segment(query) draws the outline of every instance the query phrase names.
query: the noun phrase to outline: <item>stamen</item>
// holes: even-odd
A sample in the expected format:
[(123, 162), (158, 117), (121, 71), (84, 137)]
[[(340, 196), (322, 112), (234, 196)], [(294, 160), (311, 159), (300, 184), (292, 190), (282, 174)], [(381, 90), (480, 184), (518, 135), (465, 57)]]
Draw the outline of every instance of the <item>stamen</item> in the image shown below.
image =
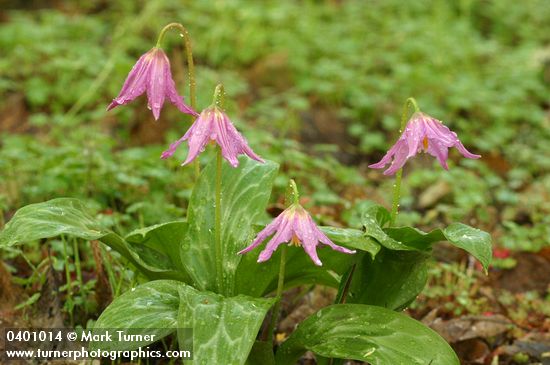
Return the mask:
[(424, 137), (423, 142), (424, 150), (426, 151), (428, 148), (428, 138), (426, 137)]
[(297, 234), (293, 234), (292, 238), (290, 242), (290, 244), (296, 246), (296, 247), (300, 247), (301, 246), (301, 242), (299, 238), (295, 235)]

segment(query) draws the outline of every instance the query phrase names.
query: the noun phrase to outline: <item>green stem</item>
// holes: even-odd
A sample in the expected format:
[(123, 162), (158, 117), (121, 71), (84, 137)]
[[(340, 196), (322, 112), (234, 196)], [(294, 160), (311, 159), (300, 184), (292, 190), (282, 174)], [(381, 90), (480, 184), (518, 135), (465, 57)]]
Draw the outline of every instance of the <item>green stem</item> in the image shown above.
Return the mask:
[[(196, 86), (195, 71), (194, 62), (193, 58), (192, 51), (191, 39), (188, 31), (182, 24), (178, 23), (170, 23), (163, 28), (160, 33), (157, 42), (156, 47), (160, 48), (163, 39), (166, 33), (170, 29), (175, 28), (180, 31), (180, 35), (183, 39), (186, 52), (188, 69), (189, 89), (190, 105), (193, 110), (196, 110)], [(200, 163), (197, 158), (193, 163), (195, 175), (195, 178), (198, 179), (200, 175)]]
[(80, 259), (78, 243), (75, 237), (73, 240), (73, 251), (74, 256), (76, 273), (77, 275), (78, 285), (81, 286), (83, 285), (82, 276), (81, 266)]
[[(216, 170), (215, 193), (215, 242), (216, 256), (217, 278), (218, 293), (223, 293), (223, 249), (221, 239), (221, 204), (222, 174), (222, 151), (220, 146), (217, 146), (216, 159)], [(222, 84), (218, 84), (215, 89), (214, 98), (214, 104), (222, 110), (224, 106), (224, 89)]]
[(271, 339), (274, 333), (276, 324), (278, 320), (280, 309), (281, 303), (284, 284), (285, 269), (286, 263), (286, 255), (287, 245), (282, 245), (281, 251), (281, 255), (279, 271), (278, 282), (276, 294), (276, 302), (273, 309), (270, 324), (268, 328), (268, 338)]
[[(400, 194), (402, 178), (403, 167), (397, 171), (394, 184), (393, 191), (393, 196), (391, 213), (390, 226), (394, 226), (398, 213), (399, 208)], [(400, 127), (400, 134), (402, 134), (405, 128), (407, 123), (407, 119), (408, 115), (409, 105), (413, 107), (415, 112), (419, 112), (419, 108), (417, 103), (415, 99), (410, 96), (406, 101), (404, 105), (402, 115)]]
[(61, 239), (63, 244), (64, 258), (64, 263), (65, 271), (67, 286), (67, 294), (68, 300), (71, 305), (69, 307), (69, 312), (70, 322), (72, 326), (74, 324), (73, 315), (73, 304), (72, 287), (72, 283), (69, 264), (67, 247), (67, 243), (65, 238), (62, 234)]
[(215, 237), (216, 259), (217, 270), (218, 286), (218, 293), (222, 293), (223, 279), (223, 253), (221, 239), (221, 198), (222, 176), (222, 154), (221, 149), (218, 145), (217, 149), (216, 164), (216, 178), (215, 201)]

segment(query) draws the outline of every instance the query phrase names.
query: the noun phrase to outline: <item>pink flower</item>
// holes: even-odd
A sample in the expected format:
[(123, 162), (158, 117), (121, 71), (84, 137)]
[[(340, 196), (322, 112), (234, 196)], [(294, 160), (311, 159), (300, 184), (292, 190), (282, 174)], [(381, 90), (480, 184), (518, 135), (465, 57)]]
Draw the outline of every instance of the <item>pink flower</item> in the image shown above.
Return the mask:
[(466, 158), (476, 159), (482, 156), (470, 153), (459, 140), (456, 133), (452, 131), (440, 121), (432, 117), (417, 111), (408, 122), (405, 130), (399, 139), (395, 144), (378, 163), (369, 165), (369, 167), (379, 169), (391, 162), (391, 166), (384, 172), (384, 175), (392, 175), (402, 168), (408, 159), (421, 151), (426, 152), (437, 158), (443, 168), (448, 169), (447, 161), (448, 157), (448, 149), (454, 147)]
[(184, 103), (183, 97), (178, 94), (171, 73), (169, 59), (161, 48), (155, 47), (141, 56), (130, 72), (118, 96), (112, 101), (106, 110), (111, 110), (117, 106), (129, 103), (146, 91), (148, 100), (148, 107), (151, 109), (155, 119), (159, 119), (160, 111), (166, 98), (182, 112), (187, 114), (198, 115), (192, 108)]
[(319, 242), (329, 246), (333, 249), (340, 252), (350, 254), (354, 254), (356, 250), (349, 250), (335, 244), (322, 232), (319, 229), (307, 211), (300, 205), (295, 203), (285, 210), (259, 233), (251, 245), (239, 252), (240, 255), (250, 251), (259, 245), (269, 236), (275, 233), (271, 239), (267, 244), (265, 249), (261, 252), (257, 261), (262, 262), (267, 261), (280, 244), (288, 242), (297, 246), (302, 246), (305, 251), (316, 265), (323, 266), (317, 255), (316, 248)]
[(194, 160), (205, 148), (210, 141), (214, 141), (221, 147), (222, 155), (233, 167), (237, 167), (239, 163), (237, 155), (244, 154), (255, 160), (264, 163), (263, 159), (256, 155), (248, 145), (246, 140), (237, 130), (226, 114), (222, 110), (215, 106), (211, 106), (201, 112), (199, 116), (184, 136), (170, 145), (169, 149), (162, 153), (161, 158), (165, 159), (173, 155), (178, 146), (188, 139), (189, 151), (186, 159), (181, 165), (185, 165)]

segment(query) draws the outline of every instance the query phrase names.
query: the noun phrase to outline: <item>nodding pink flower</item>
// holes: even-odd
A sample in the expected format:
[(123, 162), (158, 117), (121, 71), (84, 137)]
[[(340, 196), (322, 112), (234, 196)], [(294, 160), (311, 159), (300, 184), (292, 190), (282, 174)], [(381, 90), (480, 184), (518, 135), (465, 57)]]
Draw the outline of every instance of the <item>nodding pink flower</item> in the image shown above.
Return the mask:
[(243, 254), (250, 251), (262, 243), (266, 238), (275, 233), (264, 249), (260, 254), (257, 261), (262, 262), (267, 261), (280, 244), (287, 243), (302, 247), (316, 265), (323, 266), (316, 252), (317, 245), (320, 243), (324, 244), (339, 252), (350, 254), (354, 254), (356, 250), (350, 250), (335, 244), (322, 232), (319, 229), (307, 211), (300, 205), (295, 203), (285, 210), (258, 234), (252, 244), (241, 251), (237, 254)]
[(117, 106), (129, 103), (146, 91), (148, 100), (148, 107), (151, 109), (155, 119), (158, 120), (160, 112), (166, 98), (182, 112), (191, 115), (198, 115), (192, 108), (184, 103), (183, 97), (178, 94), (171, 72), (169, 59), (161, 48), (155, 47), (141, 56), (128, 75), (118, 96), (112, 101), (106, 110), (111, 110)]
[(221, 109), (214, 105), (202, 111), (201, 113), (183, 137), (171, 144), (168, 150), (162, 153), (161, 158), (165, 159), (172, 156), (180, 144), (187, 140), (189, 147), (189, 151), (186, 159), (181, 165), (185, 165), (191, 162), (204, 150), (206, 145), (211, 141), (215, 141), (221, 148), (222, 155), (233, 167), (237, 167), (239, 163), (237, 155), (244, 154), (255, 160), (263, 163), (265, 161), (254, 153), (243, 136), (237, 130), (229, 118)]
[(476, 159), (482, 157), (469, 152), (460, 141), (456, 133), (452, 131), (440, 121), (430, 116), (417, 111), (408, 122), (406, 128), (399, 139), (394, 145), (378, 163), (369, 165), (369, 167), (379, 169), (391, 162), (390, 166), (384, 173), (384, 175), (392, 175), (402, 168), (408, 159), (420, 152), (426, 152), (437, 158), (439, 162), (444, 169), (448, 169), (447, 161), (448, 157), (448, 148), (455, 147), (465, 158)]

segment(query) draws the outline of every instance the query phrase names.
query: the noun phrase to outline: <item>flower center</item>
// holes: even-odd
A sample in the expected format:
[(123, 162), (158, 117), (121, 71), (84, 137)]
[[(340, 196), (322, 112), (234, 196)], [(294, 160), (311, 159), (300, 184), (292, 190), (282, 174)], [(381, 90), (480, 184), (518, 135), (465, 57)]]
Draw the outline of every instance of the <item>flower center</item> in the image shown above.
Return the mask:
[(426, 137), (424, 137), (423, 142), (424, 150), (426, 151), (428, 148), (428, 138)]
[(290, 244), (296, 246), (296, 247), (300, 247), (301, 246), (301, 242), (299, 238), (298, 238), (296, 234), (293, 234), (292, 238), (290, 242)]

